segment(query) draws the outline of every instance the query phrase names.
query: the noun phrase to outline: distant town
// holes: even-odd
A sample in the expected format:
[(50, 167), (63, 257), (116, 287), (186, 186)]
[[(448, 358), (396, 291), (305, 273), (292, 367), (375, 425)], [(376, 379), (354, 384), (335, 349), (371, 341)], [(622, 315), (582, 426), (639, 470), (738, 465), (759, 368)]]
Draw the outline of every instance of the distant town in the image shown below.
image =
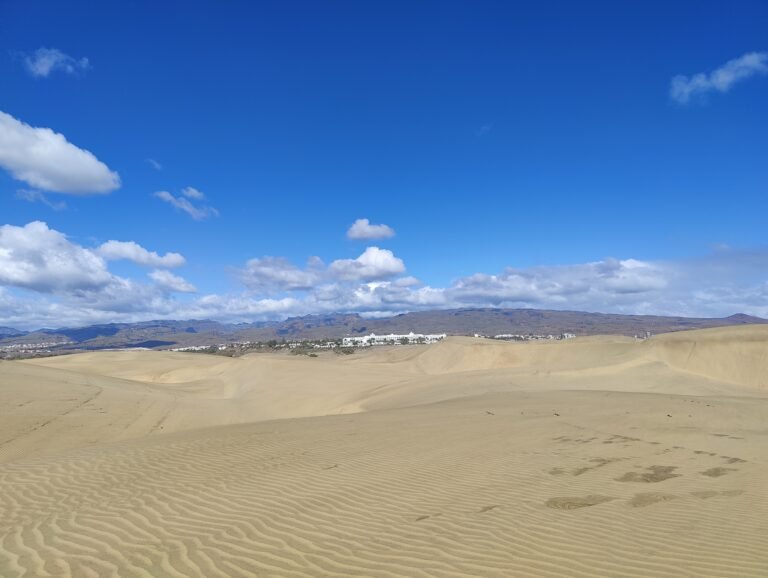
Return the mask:
[[(253, 351), (286, 349), (297, 354), (303, 353), (308, 354), (313, 350), (333, 350), (344, 353), (351, 353), (354, 349), (381, 346), (429, 345), (440, 342), (446, 338), (448, 334), (426, 334), (410, 332), (406, 334), (388, 334), (378, 335), (374, 333), (363, 336), (350, 336), (339, 339), (300, 340), (284, 341), (271, 340), (266, 342), (256, 341), (249, 341), (225, 343), (214, 345), (199, 345), (171, 348), (170, 351), (181, 352), (198, 352), (225, 355), (240, 355)], [(491, 336), (474, 333), (474, 337), (479, 338), (509, 341), (550, 341), (571, 339), (577, 336), (572, 333), (562, 333), (557, 335), (519, 334), (500, 334)]]
[(170, 351), (185, 352), (198, 352), (236, 355), (266, 349), (287, 349), (298, 354), (313, 350), (338, 350), (342, 351), (374, 346), (426, 345), (436, 343), (444, 339), (447, 334), (423, 334), (411, 332), (407, 334), (395, 334), (377, 335), (373, 333), (365, 336), (345, 337), (338, 339), (329, 339), (280, 341), (272, 340), (264, 342), (258, 341), (247, 341), (226, 343), (215, 345), (200, 345), (171, 348)]
[(15, 343), (0, 345), (0, 359), (9, 359), (36, 356), (58, 355), (67, 352), (61, 349), (62, 347), (75, 344), (71, 341), (53, 341), (49, 342), (25, 343)]
[[(499, 334), (492, 337), (492, 339), (510, 341), (528, 341), (565, 340), (574, 338), (577, 336), (572, 333), (565, 333), (565, 332), (558, 335), (546, 334), (548, 335), (526, 334)], [(485, 337), (476, 334), (475, 337)]]
[[(447, 333), (427, 334), (410, 332), (406, 334), (391, 333), (379, 335), (374, 333), (362, 336), (350, 336), (333, 339), (270, 340), (264, 341), (233, 341), (215, 344), (204, 344), (175, 347), (145, 347), (139, 346), (117, 347), (100, 347), (78, 348), (76, 342), (70, 340), (33, 343), (16, 343), (0, 345), (0, 359), (13, 359), (59, 355), (81, 352), (85, 350), (112, 350), (131, 349), (136, 350), (157, 349), (178, 352), (193, 352), (233, 356), (238, 356), (252, 352), (280, 350), (285, 349), (297, 354), (310, 354), (315, 350), (335, 350), (340, 353), (352, 353), (355, 349), (379, 346), (429, 345), (442, 341), (447, 337)], [(476, 333), (472, 336), (476, 338), (521, 342), (542, 341), (561, 341), (575, 338), (576, 334), (568, 332), (557, 334), (507, 334), (485, 335)], [(648, 331), (635, 336), (636, 340), (648, 339), (653, 333)]]

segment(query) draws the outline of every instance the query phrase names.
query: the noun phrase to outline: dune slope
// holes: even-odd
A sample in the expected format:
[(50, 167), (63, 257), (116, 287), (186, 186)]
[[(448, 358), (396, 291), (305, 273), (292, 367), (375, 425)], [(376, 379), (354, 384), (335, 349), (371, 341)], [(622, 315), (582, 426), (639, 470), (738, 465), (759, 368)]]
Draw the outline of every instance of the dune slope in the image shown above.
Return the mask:
[(768, 374), (768, 327), (718, 329), (659, 336), (645, 342), (605, 338), (556, 343), (504, 343), (455, 338), (435, 346), (374, 349), (349, 356), (324, 355), (316, 358), (258, 354), (237, 359), (156, 352), (105, 352), (0, 364), (0, 547), (0, 576), (650, 576), (766, 576), (768, 570), (768, 398), (763, 377)]
[(498, 393), (439, 404), (364, 414), (286, 420), (200, 430), (66, 452), (51, 457), (17, 461), (1, 466), (0, 571), (1, 576), (350, 576), (764, 576), (768, 557), (768, 502), (765, 487), (765, 404), (727, 398), (692, 398), (605, 392)]

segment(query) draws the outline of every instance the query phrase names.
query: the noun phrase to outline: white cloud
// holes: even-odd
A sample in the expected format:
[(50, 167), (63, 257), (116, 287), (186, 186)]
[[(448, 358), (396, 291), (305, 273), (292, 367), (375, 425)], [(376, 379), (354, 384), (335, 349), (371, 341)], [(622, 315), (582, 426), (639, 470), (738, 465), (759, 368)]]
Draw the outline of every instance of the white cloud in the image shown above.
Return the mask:
[(185, 264), (185, 259), (181, 254), (170, 252), (162, 256), (155, 252), (151, 252), (135, 242), (131, 241), (123, 242), (121, 241), (109, 240), (96, 249), (97, 253), (106, 260), (118, 260), (125, 259), (141, 265), (153, 267), (163, 267), (172, 268), (181, 266)]
[(310, 258), (305, 269), (299, 268), (286, 259), (279, 257), (267, 257), (255, 258), (248, 261), (243, 270), (239, 271), (238, 276), (243, 283), (251, 290), (260, 293), (271, 293), (285, 291), (306, 291), (312, 289), (324, 279), (324, 266), (321, 260), (316, 257)]
[(161, 289), (172, 292), (193, 293), (197, 291), (194, 285), (193, 285), (181, 277), (173, 274), (165, 270), (156, 270), (149, 274), (150, 278), (157, 283), (157, 284)]
[(156, 160), (151, 158), (146, 158), (145, 161), (148, 164), (154, 169), (157, 171), (161, 171), (163, 168), (162, 164)]
[(682, 75), (675, 76), (672, 80), (670, 94), (673, 99), (682, 104), (688, 103), (693, 96), (706, 94), (713, 91), (726, 92), (736, 83), (756, 75), (768, 73), (768, 52), (751, 52), (729, 61), (722, 66), (709, 73), (699, 73), (689, 77)]
[(182, 189), (181, 194), (186, 197), (196, 200), (201, 200), (205, 199), (204, 193), (192, 187), (186, 187)]
[(461, 304), (477, 304), (495, 306), (563, 306), (582, 307), (597, 306), (598, 310), (608, 305), (615, 306), (625, 301), (637, 302), (647, 293), (663, 290), (669, 284), (665, 270), (656, 265), (631, 259), (627, 260), (606, 259), (602, 261), (576, 265), (541, 267), (525, 269), (508, 269), (498, 275), (477, 274), (457, 280), (446, 292), (449, 299)]
[[(212, 207), (203, 205), (197, 206), (190, 202), (187, 197), (195, 199), (199, 199), (203, 198), (202, 193), (188, 186), (182, 192), (182, 196), (176, 197), (166, 191), (159, 191), (153, 194), (158, 198), (172, 205), (177, 209), (186, 213), (195, 220), (202, 220), (219, 215), (218, 210)], [(192, 195), (199, 194), (202, 196), (196, 197)], [(191, 195), (189, 191), (194, 191)]]
[(406, 276), (408, 277), (403, 277), (396, 279), (393, 283), (394, 286), (401, 287), (410, 287), (419, 286), (423, 285), (420, 280), (412, 276)]
[(305, 268), (301, 269), (283, 257), (265, 257), (249, 260), (238, 274), (239, 279), (250, 290), (260, 294), (266, 294), (284, 291), (303, 291), (320, 290), (323, 285), (352, 282), (370, 281), (392, 277), (405, 271), (405, 264), (390, 251), (376, 247), (369, 247), (356, 259), (338, 259), (326, 267), (319, 257), (310, 257)]
[(60, 71), (72, 75), (90, 69), (90, 64), (88, 58), (82, 58), (76, 59), (55, 48), (39, 48), (33, 54), (24, 56), (24, 62), (28, 71), (32, 76), (45, 78), (55, 71)]
[(366, 240), (392, 238), (395, 234), (395, 231), (387, 225), (383, 224), (374, 225), (367, 219), (357, 219), (350, 227), (347, 232), (347, 238), (355, 240)]
[(16, 195), (17, 198), (25, 201), (34, 203), (37, 202), (41, 203), (55, 211), (61, 211), (66, 209), (66, 203), (63, 201), (52, 201), (40, 191), (27, 189), (18, 189)]
[(249, 260), (243, 269), (238, 272), (238, 277), (250, 290), (262, 294), (267, 294), (285, 291), (308, 291), (319, 289), (324, 285), (340, 282), (351, 282), (370, 281), (392, 277), (405, 271), (405, 264), (389, 250), (383, 250), (376, 247), (369, 247), (356, 259), (335, 260), (326, 267), (320, 258), (314, 256), (309, 259), (305, 268), (300, 268), (286, 259), (279, 257), (263, 257)]
[[(190, 296), (196, 288), (186, 280), (161, 269), (179, 263), (182, 257), (170, 252), (162, 256), (131, 242), (107, 244), (92, 249), (78, 245), (40, 221), (22, 227), (0, 226), (0, 325), (27, 327), (74, 325), (112, 321), (206, 318), (235, 322), (276, 319), (299, 315), (354, 311), (370, 318), (410, 311), (467, 307), (523, 307), (624, 313), (699, 316), (724, 316), (739, 312), (768, 317), (768, 249), (739, 250), (722, 248), (699, 258), (666, 262), (631, 259), (606, 259), (585, 263), (506, 269), (497, 274), (479, 273), (463, 277), (443, 287), (432, 287), (404, 274), (405, 264), (390, 252), (371, 246), (356, 259), (339, 259), (327, 265), (314, 256), (302, 268), (279, 256), (250, 259), (237, 274), (243, 285), (243, 293)], [(154, 268), (146, 281), (122, 278), (110, 272), (104, 253), (123, 256)]]
[(293, 297), (254, 299), (246, 295), (218, 295), (214, 294), (203, 296), (193, 301), (181, 304), (173, 317), (177, 319), (215, 319), (233, 322), (241, 322), (245, 319), (274, 320), (297, 314), (301, 315), (310, 311), (300, 300)]
[(28, 125), (16, 119), (7, 113), (0, 111), (0, 167), (8, 171), (16, 179), (24, 182), (37, 189), (72, 194), (92, 194), (107, 193), (120, 187), (120, 176), (111, 170), (91, 153), (72, 144), (62, 135), (48, 128), (39, 128)]
[[(382, 256), (375, 247), (356, 260), (338, 260), (325, 267), (321, 264), (301, 269), (284, 259), (272, 258), (249, 261), (250, 281), (243, 280), (251, 289), (257, 286), (263, 298), (287, 292), (300, 292), (301, 296), (292, 304), (290, 315), (335, 312), (358, 312), (366, 315), (381, 316), (407, 311), (464, 307), (509, 307), (565, 309), (627, 313), (704, 316), (722, 316), (741, 311), (760, 316), (768, 316), (768, 250), (748, 252), (721, 251), (700, 259), (674, 262), (653, 262), (634, 259), (611, 259), (579, 264), (507, 269), (498, 274), (479, 273), (458, 279), (446, 287), (433, 287), (422, 284), (415, 278), (398, 276), (404, 271), (404, 264), (393, 255)], [(252, 276), (262, 280), (254, 285)], [(389, 266), (398, 260), (402, 266)]]
[[(179, 304), (168, 295), (172, 292), (191, 292), (196, 289), (182, 278), (164, 271), (153, 271), (150, 276), (154, 283), (141, 283), (115, 275), (108, 270), (107, 260), (95, 249), (86, 248), (71, 241), (61, 232), (51, 229), (44, 222), (34, 221), (22, 227), (11, 225), (0, 226), (0, 321), (11, 322), (24, 327), (37, 326), (58, 326), (119, 320), (135, 320), (146, 317), (167, 317), (179, 312)], [(179, 264), (180, 254), (169, 253), (162, 257), (131, 242), (113, 244), (127, 257), (145, 261), (149, 265), (158, 264), (164, 266)]]
[(6, 225), (0, 227), (0, 285), (20, 287), (44, 293), (52, 293), (103, 288), (115, 279), (109, 272), (103, 259), (91, 251), (70, 242), (63, 233), (50, 229), (44, 222), (36, 221), (21, 227)]
[(381, 249), (377, 247), (368, 247), (357, 259), (336, 260), (330, 264), (329, 271), (333, 276), (342, 280), (375, 280), (395, 276), (405, 271), (405, 266), (402, 260), (394, 256), (393, 251)]

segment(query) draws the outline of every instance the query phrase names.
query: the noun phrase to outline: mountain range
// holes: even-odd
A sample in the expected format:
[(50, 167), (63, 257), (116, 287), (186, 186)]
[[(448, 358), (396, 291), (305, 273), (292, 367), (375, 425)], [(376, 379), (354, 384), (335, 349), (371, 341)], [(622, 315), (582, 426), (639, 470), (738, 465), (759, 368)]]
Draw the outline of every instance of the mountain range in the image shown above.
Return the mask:
[(450, 335), (549, 334), (572, 333), (578, 335), (619, 334), (628, 336), (735, 325), (768, 323), (767, 319), (741, 314), (720, 318), (699, 318), (611, 314), (571, 311), (484, 308), (426, 311), (400, 314), (392, 317), (372, 319), (355, 314), (312, 315), (273, 322), (230, 324), (207, 320), (162, 320), (133, 323), (113, 323), (74, 328), (44, 329), (28, 332), (0, 326), (0, 347), (16, 344), (62, 344), (56, 349), (96, 349), (134, 347), (165, 348), (247, 341), (289, 340), (336, 338), (352, 335), (400, 333), (445, 333)]

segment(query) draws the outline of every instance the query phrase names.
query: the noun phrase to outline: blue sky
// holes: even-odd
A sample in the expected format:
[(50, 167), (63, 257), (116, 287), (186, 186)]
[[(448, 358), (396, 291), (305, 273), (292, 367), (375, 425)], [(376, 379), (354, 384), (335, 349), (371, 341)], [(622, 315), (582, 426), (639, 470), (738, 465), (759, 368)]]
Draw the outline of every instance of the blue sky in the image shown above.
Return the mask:
[[(740, 312), (768, 315), (768, 247), (765, 224), (768, 187), (768, 6), (763, 2), (583, 2), (272, 2), (96, 3), (5, 0), (0, 11), (0, 227), (0, 324), (30, 327), (160, 318), (208, 317), (238, 322), (330, 311), (353, 311), (374, 315), (436, 307), (511, 306), (713, 316)], [(347, 231), (358, 218), (389, 226), (394, 236), (349, 239)]]

